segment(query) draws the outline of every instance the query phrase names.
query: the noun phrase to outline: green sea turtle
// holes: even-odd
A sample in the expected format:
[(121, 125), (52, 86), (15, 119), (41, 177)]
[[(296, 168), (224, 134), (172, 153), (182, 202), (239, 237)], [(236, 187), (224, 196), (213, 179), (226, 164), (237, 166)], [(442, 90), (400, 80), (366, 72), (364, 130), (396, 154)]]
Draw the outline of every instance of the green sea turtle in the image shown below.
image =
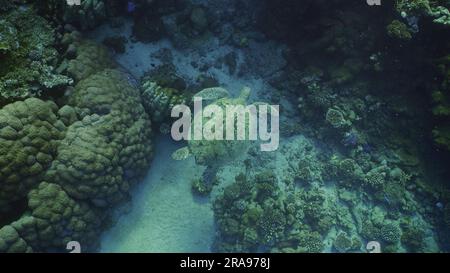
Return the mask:
[[(173, 160), (183, 160), (192, 155), (198, 164), (205, 165), (217, 164), (219, 162), (234, 158), (239, 154), (244, 154), (249, 146), (249, 140), (195, 140), (191, 137), (188, 141), (188, 145), (175, 151), (172, 155)], [(234, 106), (239, 105), (246, 106), (251, 92), (251, 88), (244, 87), (237, 98), (231, 98), (228, 91), (226, 89), (218, 87), (204, 89), (195, 95), (193, 97), (201, 97), (202, 99), (207, 101), (208, 105), (214, 104), (222, 108), (224, 115), (223, 114), (224, 123), (223, 121), (224, 139), (226, 134), (225, 117), (225, 110), (226, 106)], [(248, 125), (248, 118), (247, 116), (245, 126), (247, 131)], [(209, 118), (203, 118), (203, 124), (205, 124)], [(190, 130), (191, 135), (193, 130)], [(201, 114), (200, 112), (195, 115)]]

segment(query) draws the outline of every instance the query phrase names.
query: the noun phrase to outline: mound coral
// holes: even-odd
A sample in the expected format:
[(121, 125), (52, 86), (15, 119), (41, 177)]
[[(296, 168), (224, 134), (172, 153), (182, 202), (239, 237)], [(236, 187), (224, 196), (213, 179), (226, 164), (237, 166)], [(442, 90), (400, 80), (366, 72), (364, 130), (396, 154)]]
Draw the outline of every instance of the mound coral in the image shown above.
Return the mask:
[(17, 39), (17, 29), (9, 22), (5, 20), (0, 20), (0, 34), (1, 32), (0, 41), (0, 52), (2, 55), (15, 50), (19, 48), (19, 43)]
[[(106, 51), (90, 42), (79, 39), (76, 33), (66, 37), (67, 45), (76, 45), (96, 52), (104, 60), (100, 62), (88, 58), (85, 52), (79, 51), (69, 65), (69, 69), (78, 81), (74, 89), (67, 97), (67, 104), (59, 108), (54, 102), (31, 98), (4, 106), (0, 111), (0, 203), (2, 213), (0, 235), (0, 252), (64, 252), (66, 243), (74, 240), (80, 242), (86, 251), (91, 251), (96, 248), (101, 228), (108, 216), (106, 208), (127, 198), (130, 186), (143, 177), (152, 157), (151, 124), (150, 119), (143, 107), (139, 91), (131, 76), (126, 72), (113, 69), (116, 65), (109, 57)], [(16, 202), (20, 202), (20, 206), (15, 208)]]
[(331, 124), (334, 128), (341, 128), (346, 127), (352, 125), (350, 124), (352, 123), (345, 119), (344, 115), (341, 110), (330, 108), (326, 113), (326, 121)]
[(381, 227), (380, 234), (381, 239), (388, 243), (395, 244), (399, 242), (401, 238), (402, 233), (400, 228), (399, 228), (398, 224), (392, 223), (386, 223)]
[(145, 108), (147, 112), (152, 114), (152, 118), (153, 118), (155, 122), (161, 122), (166, 121), (170, 119), (170, 113), (172, 109), (175, 105), (182, 104), (186, 104), (187, 98), (180, 92), (174, 88), (164, 87), (159, 86), (156, 82), (149, 80), (143, 80), (142, 89), (142, 97)]

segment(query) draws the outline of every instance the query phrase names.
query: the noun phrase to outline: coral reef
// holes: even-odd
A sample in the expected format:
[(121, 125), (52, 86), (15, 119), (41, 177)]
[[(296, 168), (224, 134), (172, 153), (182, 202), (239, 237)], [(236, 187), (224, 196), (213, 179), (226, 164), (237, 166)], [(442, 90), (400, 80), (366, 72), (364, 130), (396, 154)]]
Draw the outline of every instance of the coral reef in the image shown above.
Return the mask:
[(117, 53), (121, 54), (125, 53), (127, 40), (124, 36), (115, 36), (111, 37), (108, 37), (103, 40), (103, 44), (110, 48), (112, 48), (116, 54)]
[(67, 47), (66, 54), (69, 60), (64, 68), (68, 71), (67, 72), (74, 80), (79, 81), (85, 79), (91, 75), (92, 75), (107, 68), (113, 68), (117, 66), (111, 59), (110, 55), (106, 47), (99, 45), (93, 41), (85, 40), (80, 38), (81, 33), (75, 32), (65, 34), (62, 41), (65, 46)]
[(60, 117), (57, 112), (58, 108), (55, 103), (42, 101), (36, 98), (29, 98), (24, 101), (17, 102), (4, 106), (0, 111), (0, 167), (0, 211), (11, 209), (9, 206), (12, 202), (24, 198), (28, 192), (40, 182), (45, 171), (56, 156), (56, 151), (59, 140), (64, 136), (66, 126), (61, 122)]
[(65, 5), (63, 13), (63, 18), (65, 22), (77, 25), (82, 29), (92, 28), (100, 24), (107, 16), (106, 6), (106, 2), (113, 2), (115, 1), (92, 0), (81, 0), (81, 5)]
[(432, 18), (433, 22), (444, 25), (450, 25), (450, 13), (448, 9), (449, 7), (448, 1), (442, 0), (438, 1), (420, 0), (409, 1), (407, 0), (396, 0), (396, 7), (398, 11), (404, 18), (414, 16), (428, 16)]
[(433, 107), (432, 110), (433, 115), (436, 117), (436, 122), (435, 126), (432, 131), (433, 137), (435, 141), (439, 146), (444, 148), (450, 151), (450, 128), (448, 125), (450, 113), (450, 98), (449, 94), (450, 90), (450, 55), (439, 59), (436, 63), (438, 69), (442, 79), (442, 82), (436, 86), (436, 90), (432, 94)]
[(182, 93), (174, 88), (166, 87), (161, 87), (155, 82), (150, 79), (148, 81), (145, 77), (142, 82), (142, 94), (141, 94), (146, 111), (151, 114), (155, 122), (160, 123), (166, 121), (170, 119), (170, 113), (173, 107), (180, 104), (186, 104), (187, 100), (186, 96)]
[(71, 85), (74, 80), (57, 72), (56, 69), (59, 61), (57, 52), (55, 48), (55, 36), (54, 31), (45, 19), (37, 15), (33, 9), (29, 8), (24, 10), (13, 10), (5, 15), (0, 22), (0, 53), (2, 60), (2, 64), (0, 70), (0, 104), (3, 105), (9, 102), (30, 97), (38, 97), (52, 90), (64, 90), (66, 86)]
[[(197, 164), (208, 166), (217, 165), (239, 155), (244, 153), (249, 148), (249, 142), (247, 137), (239, 141), (219, 139), (209, 139), (198, 140), (193, 137), (188, 141), (188, 147), (190, 154), (194, 156)], [(204, 89), (195, 95), (193, 97), (201, 97), (206, 99), (208, 104), (212, 103), (216, 106), (225, 109), (227, 105), (238, 106), (236, 105), (241, 105), (245, 106), (251, 92), (250, 88), (246, 87), (242, 88), (239, 96), (235, 98), (231, 98), (226, 95), (230, 94), (225, 89), (218, 87)], [(244, 133), (248, 132), (249, 124), (249, 118), (245, 116)], [(238, 124), (234, 119), (233, 129), (236, 133)], [(194, 125), (189, 130), (189, 134), (194, 135)], [(209, 118), (202, 116), (204, 124)], [(224, 122), (226, 122), (226, 118), (224, 114), (222, 118)], [(225, 129), (224, 136), (226, 135), (226, 127)], [(186, 148), (181, 148), (184, 152)], [(195, 115), (201, 114), (200, 112)]]
[(125, 75), (115, 70), (106, 70), (93, 75), (78, 83), (69, 101), (70, 106), (88, 110), (91, 114), (86, 116), (80, 121), (74, 123), (68, 129), (65, 138), (58, 147), (58, 154), (47, 174), (47, 181), (61, 184), (64, 190), (78, 199), (88, 199), (98, 206), (104, 206), (116, 203), (125, 197), (131, 184), (143, 175), (152, 153), (150, 135), (151, 125), (146, 114), (141, 106), (138, 91), (128, 84)]
[(392, 244), (396, 244), (400, 241), (401, 235), (401, 230), (397, 224), (393, 223), (387, 223), (382, 226), (380, 231), (381, 235), (380, 235), (382, 240), (388, 243)]
[(127, 198), (131, 186), (143, 177), (152, 157), (151, 124), (149, 116), (144, 110), (136, 82), (126, 71), (114, 69), (116, 65), (109, 57), (107, 50), (90, 41), (81, 39), (77, 31), (64, 35), (63, 43), (66, 47), (66, 57), (71, 58), (64, 70), (73, 75), (77, 83), (74, 89), (67, 94), (65, 105), (60, 107), (53, 102), (32, 98), (6, 105), (0, 111), (0, 147), (2, 151), (0, 159), (1, 190), (0, 195), (1, 213), (0, 252), (63, 252), (67, 242), (75, 240), (83, 243), (86, 252), (96, 249), (100, 231), (108, 217), (107, 208)]

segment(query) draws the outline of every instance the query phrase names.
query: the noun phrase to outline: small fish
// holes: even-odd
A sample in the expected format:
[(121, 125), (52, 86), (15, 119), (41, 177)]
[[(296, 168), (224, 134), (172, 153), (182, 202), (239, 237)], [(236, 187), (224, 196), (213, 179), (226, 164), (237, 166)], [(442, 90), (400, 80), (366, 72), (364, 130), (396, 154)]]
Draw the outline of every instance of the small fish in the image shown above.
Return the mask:
[(128, 1), (127, 4), (127, 11), (130, 13), (134, 12), (136, 9), (136, 4), (132, 1)]
[(444, 206), (442, 202), (438, 202), (435, 204), (438, 209), (443, 209), (444, 207)]

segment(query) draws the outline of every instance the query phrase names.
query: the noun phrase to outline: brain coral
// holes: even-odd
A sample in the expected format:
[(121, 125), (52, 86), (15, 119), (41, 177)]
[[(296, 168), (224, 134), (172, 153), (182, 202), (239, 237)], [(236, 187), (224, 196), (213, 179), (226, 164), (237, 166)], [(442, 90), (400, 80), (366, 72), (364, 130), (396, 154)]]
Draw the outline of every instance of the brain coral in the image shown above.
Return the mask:
[(29, 190), (38, 183), (48, 166), (49, 166), (55, 155), (58, 140), (63, 137), (65, 126), (62, 122), (58, 120), (56, 103), (50, 102), (45, 102), (36, 98), (29, 98), (24, 101), (20, 101), (7, 105), (0, 110), (0, 211), (7, 209), (8, 203), (25, 197)]
[(79, 82), (68, 103), (77, 108), (86, 110), (89, 114), (84, 116), (82, 120), (74, 123), (68, 128), (66, 136), (58, 148), (58, 155), (47, 174), (47, 180), (61, 185), (70, 195), (80, 199), (90, 199), (96, 206), (104, 206), (115, 203), (125, 197), (130, 185), (143, 175), (149, 164), (152, 153), (151, 142), (151, 123), (140, 102), (139, 91), (131, 86), (127, 81), (127, 75), (116, 70), (106, 70)]

